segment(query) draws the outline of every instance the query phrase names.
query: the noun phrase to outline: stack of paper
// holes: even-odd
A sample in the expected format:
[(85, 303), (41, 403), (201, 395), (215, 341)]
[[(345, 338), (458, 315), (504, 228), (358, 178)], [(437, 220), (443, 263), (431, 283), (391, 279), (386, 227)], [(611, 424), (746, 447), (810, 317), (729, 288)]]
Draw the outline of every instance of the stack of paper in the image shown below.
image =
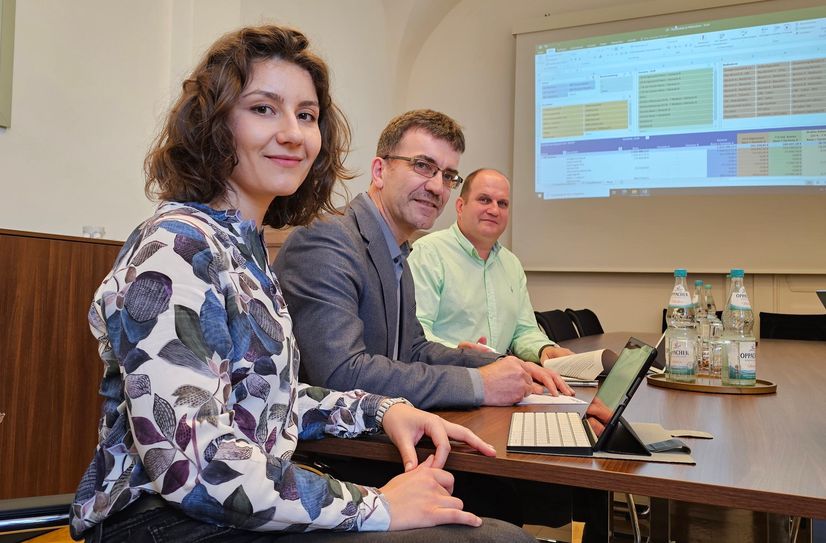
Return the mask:
[(606, 349), (590, 351), (545, 360), (542, 365), (547, 368), (555, 371), (568, 380), (593, 381), (603, 372), (607, 372), (616, 360), (618, 356), (613, 351)]

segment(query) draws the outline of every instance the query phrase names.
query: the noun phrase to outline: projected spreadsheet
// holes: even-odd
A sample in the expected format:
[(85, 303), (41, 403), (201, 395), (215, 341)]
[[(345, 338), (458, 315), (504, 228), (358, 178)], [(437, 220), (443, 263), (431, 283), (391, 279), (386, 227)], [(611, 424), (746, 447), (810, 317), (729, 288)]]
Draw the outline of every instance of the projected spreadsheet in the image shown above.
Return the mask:
[(622, 189), (665, 189), (679, 187), (718, 187), (826, 185), (826, 7), (680, 26), (538, 46), (535, 58), (536, 193), (542, 198), (605, 197)]

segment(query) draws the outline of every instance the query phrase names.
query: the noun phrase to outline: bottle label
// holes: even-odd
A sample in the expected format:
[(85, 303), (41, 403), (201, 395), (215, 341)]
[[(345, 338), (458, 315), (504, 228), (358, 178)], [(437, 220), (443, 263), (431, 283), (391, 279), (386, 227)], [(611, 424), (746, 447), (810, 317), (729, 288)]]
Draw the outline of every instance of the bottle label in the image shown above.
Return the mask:
[(695, 353), (695, 342), (688, 339), (671, 339), (669, 343), (669, 370), (672, 374), (683, 375), (694, 375), (694, 365), (696, 360)]
[(749, 340), (740, 341), (734, 340), (729, 345), (728, 358), (729, 378), (733, 379), (752, 380), (756, 379), (756, 345), (755, 341)]
[(673, 289), (669, 302), (669, 308), (687, 308), (693, 306), (691, 296), (683, 286), (678, 284)]
[(730, 303), (730, 309), (735, 310), (751, 310), (751, 305), (748, 296), (744, 287), (741, 287), (739, 290), (732, 292)]

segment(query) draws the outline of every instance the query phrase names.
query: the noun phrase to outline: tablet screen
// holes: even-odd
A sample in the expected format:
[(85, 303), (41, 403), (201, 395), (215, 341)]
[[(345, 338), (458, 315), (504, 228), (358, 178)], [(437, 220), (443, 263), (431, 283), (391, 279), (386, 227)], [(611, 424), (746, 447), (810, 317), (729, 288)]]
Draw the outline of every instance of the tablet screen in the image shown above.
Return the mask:
[(655, 349), (632, 338), (628, 342), (608, 375), (600, 386), (598, 391), (586, 410), (585, 417), (595, 437), (599, 438), (607, 427), (619, 416), (620, 407), (632, 394), (650, 364), (645, 364), (651, 359)]

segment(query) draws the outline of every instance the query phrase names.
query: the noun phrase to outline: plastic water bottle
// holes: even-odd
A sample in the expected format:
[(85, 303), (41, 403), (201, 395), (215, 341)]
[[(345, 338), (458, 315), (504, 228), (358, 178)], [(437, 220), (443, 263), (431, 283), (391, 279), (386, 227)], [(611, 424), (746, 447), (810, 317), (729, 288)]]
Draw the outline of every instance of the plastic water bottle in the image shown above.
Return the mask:
[(727, 273), (725, 281), (725, 295), (723, 311), (725, 312), (726, 306), (730, 298), (731, 292), (731, 273)]
[(694, 280), (694, 290), (692, 296), (692, 302), (694, 306), (694, 321), (699, 323), (700, 319), (706, 315), (703, 284), (703, 280)]
[(698, 340), (698, 375), (719, 378), (720, 376), (720, 366), (713, 363), (711, 352), (711, 342), (722, 337), (722, 322), (717, 318), (716, 311), (716, 304), (713, 297), (711, 284), (705, 284), (700, 298), (702, 301), (699, 305), (702, 309), (702, 315), (697, 320)]
[(696, 350), (697, 338), (694, 317), (694, 305), (686, 285), (686, 279), (687, 273), (685, 269), (677, 269), (674, 271), (675, 283), (668, 305), (667, 316), (668, 327), (666, 331), (666, 371), (668, 380), (687, 382), (694, 382), (696, 378)]
[(717, 318), (716, 312), (717, 312), (716, 304), (712, 292), (712, 284), (704, 284), (704, 302), (707, 315)]
[(729, 341), (727, 355), (725, 359), (725, 366), (721, 368), (721, 380), (724, 385), (751, 386), (756, 383), (756, 341), (752, 332), (754, 317), (750, 302), (743, 283), (744, 273), (743, 269), (731, 269), (731, 291), (723, 313), (723, 338)]

